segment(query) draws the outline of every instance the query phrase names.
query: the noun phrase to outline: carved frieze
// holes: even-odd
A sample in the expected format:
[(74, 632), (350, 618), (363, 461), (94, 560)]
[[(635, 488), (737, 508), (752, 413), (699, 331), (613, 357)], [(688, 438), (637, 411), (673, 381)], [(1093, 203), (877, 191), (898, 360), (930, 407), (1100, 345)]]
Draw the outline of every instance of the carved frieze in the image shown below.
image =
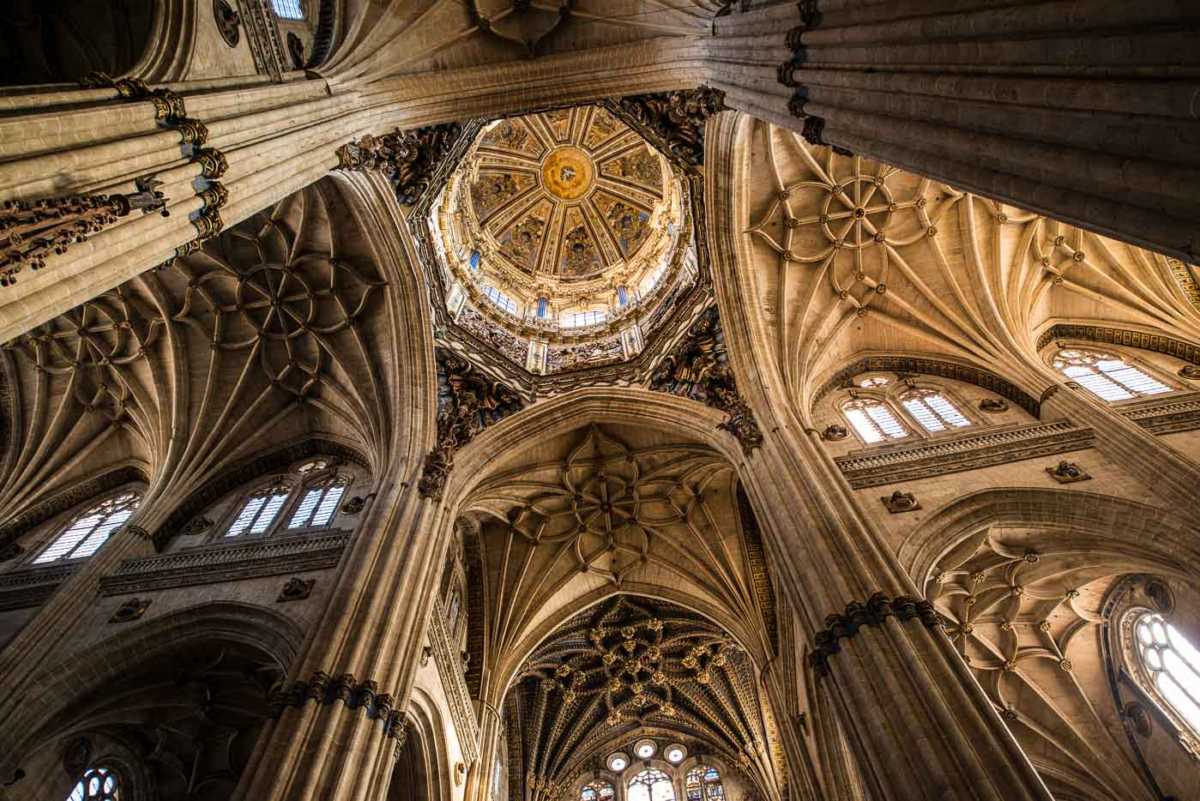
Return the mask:
[(482, 374), (468, 361), (445, 349), (439, 349), (437, 353), (438, 371), (438, 392), (437, 443), (426, 457), (418, 488), (423, 497), (439, 499), (453, 464), (454, 454), (486, 427), (521, 409), (524, 405), (522, 399), (510, 388)]
[(438, 168), (446, 158), (462, 133), (462, 127), (457, 123), (445, 123), (404, 132), (399, 130), (379, 136), (368, 135), (339, 147), (337, 152), (340, 169), (379, 172), (387, 177), (402, 204), (410, 205), (415, 204), (428, 186)]
[(895, 617), (902, 622), (917, 619), (927, 628), (934, 629), (940, 625), (940, 619), (932, 604), (927, 600), (920, 600), (906, 596), (890, 597), (880, 592), (872, 595), (866, 603), (850, 602), (842, 613), (829, 615), (825, 621), (825, 628), (815, 634), (809, 658), (810, 665), (818, 677), (829, 675), (829, 658), (841, 651), (840, 640), (853, 638), (865, 626), (880, 627), (887, 617)]
[(430, 620), (429, 635), (433, 657), (448, 700), (454, 725), (463, 755), (469, 763), (474, 763), (478, 757), (479, 732), (468, 689), (462, 670), (462, 661), (456, 654), (446, 627), (446, 616), (440, 602), (435, 602), (435, 608)]
[(651, 376), (650, 389), (696, 400), (725, 413), (729, 418), (718, 427), (733, 434), (747, 456), (762, 444), (762, 433), (750, 409), (738, 392), (728, 357), (716, 307), (712, 305), (693, 323), (679, 345), (661, 361)]
[(724, 93), (706, 86), (701, 86), (696, 89), (624, 97), (619, 102), (620, 109), (638, 125), (648, 130), (664, 144), (668, 152), (692, 166), (702, 165), (704, 152), (704, 128), (708, 118), (724, 109)]
[(18, 273), (25, 268), (36, 270), (44, 267), (47, 256), (66, 253), (71, 245), (87, 241), (89, 237), (110, 227), (135, 209), (140, 209), (144, 214), (157, 213), (168, 216), (165, 195), (156, 188), (161, 184), (152, 175), (136, 179), (134, 193), (99, 195), (71, 195), (31, 201), (11, 200), (0, 205), (0, 287), (16, 283)]

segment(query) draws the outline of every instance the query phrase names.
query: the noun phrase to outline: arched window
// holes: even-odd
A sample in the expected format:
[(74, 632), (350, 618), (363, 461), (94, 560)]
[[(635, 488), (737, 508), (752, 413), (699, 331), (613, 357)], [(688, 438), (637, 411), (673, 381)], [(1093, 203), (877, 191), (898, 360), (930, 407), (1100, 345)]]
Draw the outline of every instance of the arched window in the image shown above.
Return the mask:
[(1075, 381), (1106, 401), (1115, 401), (1170, 392), (1171, 388), (1113, 354), (1073, 349), (1063, 349), (1058, 352), (1052, 362), (1053, 366), (1065, 376)]
[(120, 777), (117, 773), (106, 767), (96, 767), (87, 769), (82, 778), (72, 790), (66, 801), (120, 801), (122, 797)]
[(596, 780), (589, 783), (582, 788), (580, 794), (580, 801), (612, 801), (615, 797), (615, 789), (611, 783), (601, 780)]
[(272, 0), (273, 8), (277, 16), (283, 19), (296, 20), (303, 20), (305, 16), (300, 0)]
[(719, 772), (716, 768), (709, 766), (699, 766), (690, 770), (686, 775), (685, 786), (687, 796), (686, 801), (724, 801), (724, 791)]
[(1173, 626), (1156, 613), (1145, 613), (1136, 621), (1134, 628), (1138, 656), (1152, 686), (1151, 694), (1159, 696), (1190, 729), (1193, 735), (1200, 735), (1200, 652)]
[(69, 559), (82, 559), (92, 556), (120, 526), (128, 521), (138, 506), (140, 498), (136, 493), (126, 492), (109, 498), (97, 504), (74, 518), (49, 546), (33, 560), (34, 565)]
[(291, 529), (326, 526), (332, 519), (337, 510), (341, 498), (345, 491), (347, 483), (344, 477), (336, 477), (305, 488), (303, 497), (293, 513), (287, 527)]
[(969, 426), (970, 422), (943, 393), (935, 390), (923, 389), (914, 389), (901, 396), (900, 401), (903, 406), (918, 422), (927, 431), (932, 433)]
[(631, 779), (628, 786), (627, 801), (675, 801), (674, 789), (670, 778), (660, 770), (654, 769), (647, 769), (640, 772)]
[(292, 491), (292, 487), (284, 482), (279, 482), (257, 491), (245, 500), (238, 514), (227, 530), (225, 537), (235, 537), (244, 534), (263, 534), (270, 528)]
[(872, 399), (857, 398), (843, 404), (842, 411), (857, 433), (866, 443), (871, 444), (889, 440), (903, 439), (909, 436), (909, 432), (885, 403)]

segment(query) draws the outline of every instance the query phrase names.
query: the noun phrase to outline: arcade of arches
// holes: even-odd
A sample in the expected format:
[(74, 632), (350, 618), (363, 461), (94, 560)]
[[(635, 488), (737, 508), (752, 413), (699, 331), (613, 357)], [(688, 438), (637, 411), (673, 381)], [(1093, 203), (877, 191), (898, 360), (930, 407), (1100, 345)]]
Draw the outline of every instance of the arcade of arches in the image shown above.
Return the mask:
[(1195, 3), (1020, 0), (129, 0), (14, 0), (0, 14), (0, 557), (0, 801), (1189, 801), (1200, 784), (1200, 19)]

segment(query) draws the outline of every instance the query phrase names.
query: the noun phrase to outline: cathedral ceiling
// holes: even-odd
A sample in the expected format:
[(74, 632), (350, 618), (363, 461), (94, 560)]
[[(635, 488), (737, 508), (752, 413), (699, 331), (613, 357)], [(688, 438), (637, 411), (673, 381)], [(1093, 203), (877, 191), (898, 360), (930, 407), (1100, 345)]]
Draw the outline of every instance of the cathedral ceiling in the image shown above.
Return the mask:
[(757, 301), (761, 330), (802, 413), (807, 415), (824, 380), (865, 353), (933, 355), (1033, 382), (1022, 361), (1036, 356), (1038, 333), (1058, 320), (1080, 320), (1144, 330), (1170, 330), (1185, 339), (1200, 340), (1200, 300), (1183, 264), (1033, 214), (993, 202), (883, 164), (810, 144), (795, 133), (748, 119), (742, 129), (739, 223), (742, 254)]
[(767, 621), (773, 620), (773, 601), (763, 574), (762, 550), (752, 523), (740, 515), (732, 466), (712, 450), (642, 429), (591, 426), (535, 444), (520, 453), (508, 454), (468, 498), (466, 508), (479, 522), (479, 549), (487, 609), (487, 654), (480, 654), (490, 693), (496, 700), (526, 652), (572, 610), (617, 592), (640, 592), (685, 601), (721, 622), (760, 660), (771, 650)]
[(470, 170), (468, 214), (471, 228), (477, 230), (508, 267), (517, 271), (513, 276), (556, 299), (559, 285), (606, 278), (610, 289), (614, 280), (636, 285), (640, 276), (633, 261), (652, 245), (650, 240), (666, 237), (667, 166), (652, 148), (636, 133), (601, 106), (580, 106), (500, 121), (486, 131), (465, 167)]
[(326, 68), (343, 75), (371, 79), (463, 68), (565, 54), (662, 37), (696, 37), (710, 35), (712, 18), (723, 4), (712, 0), (687, 0), (665, 3), (654, 0), (539, 0), (386, 0), (383, 9), (368, 12), (368, 0), (352, 0), (345, 18), (355, 20), (355, 26)]
[(519, 727), (509, 735), (520, 737), (525, 782), (551, 794), (580, 769), (601, 764), (614, 743), (645, 733), (702, 744), (703, 748), (747, 769), (764, 750), (765, 734), (753, 665), (734, 640), (709, 620), (681, 606), (642, 597), (621, 595), (581, 612), (565, 622), (528, 657), (511, 692), (515, 697)]
[(345, 443), (367, 461), (387, 459), (392, 421), (388, 352), (399, 340), (388, 313), (387, 282), (335, 183), (327, 181), (309, 187), (236, 226), (169, 266), (145, 273), (6, 344), (3, 350), (11, 440), (0, 475), (0, 500), (13, 515), (77, 482), (128, 464), (137, 465), (158, 494), (186, 493), (250, 457), (315, 435)]

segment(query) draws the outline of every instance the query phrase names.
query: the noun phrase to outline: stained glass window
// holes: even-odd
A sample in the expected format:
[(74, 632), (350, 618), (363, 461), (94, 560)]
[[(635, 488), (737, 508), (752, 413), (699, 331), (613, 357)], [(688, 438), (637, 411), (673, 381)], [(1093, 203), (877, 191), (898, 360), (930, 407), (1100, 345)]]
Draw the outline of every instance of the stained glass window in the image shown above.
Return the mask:
[(1153, 689), (1191, 730), (1194, 735), (1200, 735), (1200, 651), (1177, 629), (1157, 613), (1147, 613), (1137, 620), (1134, 628), (1138, 655), (1153, 685)]
[(675, 801), (674, 789), (670, 778), (660, 770), (654, 769), (647, 769), (640, 772), (630, 780), (626, 797), (628, 801)]
[(969, 426), (970, 422), (944, 394), (933, 390), (918, 389), (905, 393), (901, 398), (901, 404), (918, 422), (921, 426), (931, 433)]
[(284, 19), (299, 20), (304, 19), (304, 12), (299, 0), (272, 0), (272, 5), (277, 16)]
[(1064, 375), (1073, 380), (1106, 401), (1115, 401), (1170, 392), (1171, 388), (1115, 355), (1107, 353), (1072, 349), (1065, 349), (1058, 352), (1051, 364)]
[(128, 492), (108, 498), (74, 518), (71, 522), (46, 549), (33, 560), (34, 565), (69, 559), (82, 559), (92, 556), (120, 526), (128, 521), (138, 506), (140, 499), (136, 493)]
[(122, 798), (119, 775), (105, 767), (88, 768), (81, 780), (74, 787), (65, 801), (118, 801)]
[(902, 439), (909, 436), (909, 432), (885, 403), (871, 399), (855, 399), (844, 404), (842, 408), (844, 414), (860, 437), (868, 444), (872, 444), (889, 440)]
[(686, 801), (724, 801), (724, 791), (719, 772), (716, 768), (709, 766), (699, 766), (691, 769), (687, 774), (685, 781), (685, 788), (687, 795)]
[(611, 783), (601, 780), (596, 780), (584, 786), (581, 791), (580, 796), (580, 801), (612, 801), (615, 797), (615, 789)]
[(257, 492), (246, 499), (237, 516), (227, 530), (225, 537), (234, 537), (244, 534), (263, 534), (269, 529), (290, 495), (291, 487), (286, 484), (276, 484)]

